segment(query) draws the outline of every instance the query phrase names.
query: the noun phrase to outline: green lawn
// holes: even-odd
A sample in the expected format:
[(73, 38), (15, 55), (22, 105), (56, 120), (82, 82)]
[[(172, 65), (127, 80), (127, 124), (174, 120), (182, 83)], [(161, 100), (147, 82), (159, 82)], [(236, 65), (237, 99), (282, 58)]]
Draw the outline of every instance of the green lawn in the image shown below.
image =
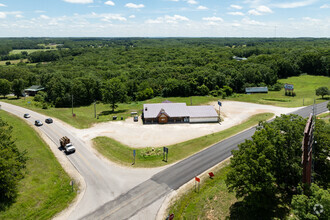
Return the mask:
[(70, 178), (60, 165), (49, 148), (32, 128), (21, 119), (17, 117), (0, 110), (0, 117), (13, 127), (13, 136), (16, 140), (16, 144), (20, 150), (27, 150), (28, 159), (27, 164), (26, 175), (24, 179), (20, 181), (19, 188), (19, 195), (16, 202), (7, 210), (0, 213), (0, 219), (49, 219), (67, 207), (71, 201), (75, 198), (77, 192), (71, 192)]
[(6, 65), (6, 61), (7, 63), (8, 61), (12, 64), (17, 64), (21, 62), (22, 61), (24, 63), (28, 61), (28, 59), (24, 59), (20, 60), (22, 59), (19, 59), (15, 60), (8, 60), (0, 61), (0, 65)]
[[(168, 162), (162, 161), (163, 157), (162, 151), (162, 147), (150, 148), (140, 148), (136, 149), (136, 161), (134, 167), (157, 167), (176, 162), (183, 159), (216, 143), (242, 131), (255, 125), (260, 121), (268, 120), (275, 115), (271, 113), (264, 113), (262, 114), (258, 114), (249, 118), (249, 119), (241, 124), (222, 131), (197, 138), (176, 144), (168, 146), (169, 150)], [(133, 149), (114, 140), (110, 138), (106, 137), (97, 137), (93, 139), (94, 147), (103, 155), (112, 161), (126, 166), (132, 166), (133, 158)]]
[(278, 80), (282, 83), (288, 83), (294, 85), (294, 91), (297, 95), (295, 97), (285, 96), (285, 92), (283, 88), (281, 91), (271, 91), (266, 94), (253, 94), (249, 95), (245, 94), (240, 94), (236, 97), (231, 97), (227, 99), (238, 101), (250, 102), (262, 104), (274, 105), (284, 107), (294, 107), (305, 106), (313, 104), (315, 98), (316, 103), (326, 101), (321, 99), (321, 96), (315, 96), (315, 90), (320, 87), (325, 86), (330, 87), (330, 77), (320, 76), (303, 75), (298, 77), (292, 77), (285, 79)]
[(18, 54), (19, 54), (24, 51), (25, 51), (29, 54), (34, 52), (47, 51), (54, 50), (58, 50), (55, 48), (51, 49), (21, 49), (13, 50), (9, 52), (9, 55)]
[[(57, 118), (77, 128), (86, 128), (90, 127), (95, 123), (104, 122), (112, 120), (112, 116), (117, 116), (119, 121), (121, 117), (125, 118), (130, 117), (130, 112), (137, 112), (141, 114), (143, 103), (158, 103), (167, 100), (174, 102), (184, 102), (188, 105), (198, 105), (221, 99), (217, 97), (205, 96), (195, 96), (193, 97), (175, 97), (167, 98), (157, 97), (142, 102), (120, 103), (114, 113), (111, 112), (110, 105), (100, 103), (96, 105), (96, 111), (100, 118), (98, 119), (94, 117), (94, 105), (78, 107), (74, 107), (74, 111), (76, 118), (72, 117), (72, 108), (52, 108), (44, 110), (38, 103), (34, 102), (32, 97), (22, 98), (18, 100), (13, 98), (7, 99), (0, 99), (2, 101), (21, 106), (46, 115)], [(292, 77), (287, 79), (279, 80), (283, 83), (290, 83), (294, 85), (297, 96), (295, 97), (284, 96), (284, 90), (276, 92), (270, 92), (267, 94), (254, 94), (250, 95), (242, 94), (238, 94), (232, 97), (226, 99), (229, 100), (249, 102), (287, 107), (297, 107), (303, 105), (303, 99), (305, 106), (313, 104), (314, 99), (315, 97), (317, 103), (325, 101), (315, 95), (315, 89), (322, 86), (330, 86), (330, 77), (318, 76), (312, 76), (304, 75), (297, 77)]]
[[(156, 103), (161, 102), (168, 99), (173, 102), (185, 102), (190, 105), (190, 98), (186, 97), (164, 98), (158, 97), (142, 102), (137, 102), (125, 103), (119, 104), (117, 108), (113, 114), (109, 104), (101, 104), (103, 103), (96, 104), (96, 111), (100, 118), (98, 119), (94, 117), (94, 105), (78, 107), (74, 107), (73, 111), (76, 115), (76, 117), (72, 117), (72, 108), (56, 108), (42, 109), (39, 105), (39, 103), (33, 101), (33, 97), (22, 98), (18, 99), (12, 97), (7, 99), (0, 99), (2, 101), (30, 109), (37, 112), (59, 119), (77, 128), (87, 128), (92, 126), (92, 124), (102, 122), (111, 121), (113, 116), (118, 116), (117, 120), (120, 120), (122, 116), (124, 120), (125, 119), (130, 116), (130, 112), (138, 112), (141, 116), (142, 108), (144, 103)], [(196, 105), (209, 102), (213, 100), (217, 100), (217, 98), (204, 96), (197, 96), (191, 98), (193, 105)]]
[(226, 186), (225, 181), (227, 174), (230, 170), (229, 161), (225, 163), (225, 166), (213, 173), (216, 175), (213, 179), (207, 178), (201, 181), (200, 189), (199, 192), (195, 191), (195, 187), (189, 190), (170, 206), (169, 213), (173, 213), (175, 219), (227, 219), (230, 214), (230, 206), (237, 201), (235, 193), (229, 192)]

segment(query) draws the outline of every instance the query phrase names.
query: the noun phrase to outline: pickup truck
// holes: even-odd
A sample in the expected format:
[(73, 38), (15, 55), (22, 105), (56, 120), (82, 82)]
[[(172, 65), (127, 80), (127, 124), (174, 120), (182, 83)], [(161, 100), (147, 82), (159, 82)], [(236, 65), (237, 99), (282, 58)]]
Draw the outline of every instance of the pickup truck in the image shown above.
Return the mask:
[(65, 153), (69, 154), (70, 153), (74, 153), (76, 149), (75, 148), (68, 137), (65, 136), (60, 139), (60, 144), (63, 149), (64, 149)]

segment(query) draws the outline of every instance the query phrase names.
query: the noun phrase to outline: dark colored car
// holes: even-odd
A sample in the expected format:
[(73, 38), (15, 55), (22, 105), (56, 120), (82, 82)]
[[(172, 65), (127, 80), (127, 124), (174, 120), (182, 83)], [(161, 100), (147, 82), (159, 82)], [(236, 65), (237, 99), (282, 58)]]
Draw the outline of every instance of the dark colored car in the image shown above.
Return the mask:
[(134, 122), (138, 122), (138, 116), (134, 116)]
[(38, 126), (42, 126), (44, 124), (39, 120), (35, 120), (35, 125)]
[(24, 113), (24, 118), (30, 118), (31, 117), (30, 114), (26, 113), (25, 115)]
[(45, 122), (48, 124), (53, 123), (53, 119), (52, 118), (48, 118), (44, 120), (46, 121)]

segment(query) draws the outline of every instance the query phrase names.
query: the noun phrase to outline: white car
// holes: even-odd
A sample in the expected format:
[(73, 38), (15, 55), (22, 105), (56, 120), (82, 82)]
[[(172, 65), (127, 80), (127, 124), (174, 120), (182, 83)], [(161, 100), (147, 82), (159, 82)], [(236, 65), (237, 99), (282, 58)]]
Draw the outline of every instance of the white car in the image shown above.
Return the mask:
[(35, 123), (36, 126), (42, 126), (43, 124), (40, 120), (36, 120)]
[(24, 118), (30, 118), (31, 117), (30, 114), (26, 113), (25, 115), (24, 113)]

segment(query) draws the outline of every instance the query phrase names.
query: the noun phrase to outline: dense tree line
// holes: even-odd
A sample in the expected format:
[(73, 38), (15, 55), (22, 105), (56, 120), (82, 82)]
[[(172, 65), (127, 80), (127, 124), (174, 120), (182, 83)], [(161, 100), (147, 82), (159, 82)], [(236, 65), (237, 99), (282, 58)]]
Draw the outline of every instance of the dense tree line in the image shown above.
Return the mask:
[[(0, 78), (6, 79), (11, 82), (15, 79), (23, 79), (26, 86), (40, 84), (46, 88), (44, 100), (57, 106), (69, 106), (72, 94), (79, 105), (87, 105), (96, 100), (101, 100), (106, 97), (104, 93), (107, 81), (113, 79), (121, 83), (120, 88), (124, 88), (129, 100), (142, 100), (158, 96), (181, 96), (204, 95), (227, 96), (234, 92), (239, 93), (244, 92), (246, 87), (257, 86), (268, 86), (270, 90), (278, 90), (283, 87), (277, 81), (278, 79), (303, 74), (322, 75), (329, 76), (330, 54), (330, 39), (292, 39), (220, 38), (216, 39), (208, 38), (203, 39), (185, 38), (152, 39), (138, 38), (117, 38), (113, 39), (97, 38), (65, 38), (41, 39), (28, 39), (28, 44), (34, 42), (35, 46), (51, 42), (63, 45), (60, 50), (30, 53), (27, 57), (30, 62), (38, 63), (34, 66), (21, 64), (20, 65), (0, 66)], [(237, 61), (233, 56), (246, 57), (247, 60)], [(26, 39), (15, 39), (23, 42)]]
[[(232, 206), (231, 217), (234, 219), (257, 219), (262, 216), (263, 219), (284, 218), (289, 211), (292, 203), (294, 209), (298, 211), (304, 209), (298, 216), (313, 212), (308, 203), (313, 203), (313, 206), (325, 196), (323, 204), (328, 212), (330, 208), (329, 179), (330, 163), (328, 159), (330, 155), (330, 125), (321, 120), (316, 120), (315, 130), (314, 134), (315, 142), (313, 154), (314, 165), (313, 174), (313, 180), (315, 184), (322, 187), (325, 191), (320, 191), (323, 195), (315, 196), (313, 187), (310, 192), (307, 186), (302, 186), (301, 145), (306, 120), (299, 116), (295, 115), (282, 115), (270, 123), (264, 122), (260, 123), (258, 128), (251, 140), (247, 140), (243, 143), (239, 145), (239, 149), (234, 151), (231, 163), (232, 170), (228, 173), (226, 182), (230, 190), (235, 191), (237, 197), (243, 199)], [(323, 213), (320, 219), (327, 219), (328, 213)], [(301, 218), (304, 219), (318, 219), (316, 218)], [(304, 202), (304, 207), (299, 206)], [(305, 188), (304, 195), (302, 188)]]

